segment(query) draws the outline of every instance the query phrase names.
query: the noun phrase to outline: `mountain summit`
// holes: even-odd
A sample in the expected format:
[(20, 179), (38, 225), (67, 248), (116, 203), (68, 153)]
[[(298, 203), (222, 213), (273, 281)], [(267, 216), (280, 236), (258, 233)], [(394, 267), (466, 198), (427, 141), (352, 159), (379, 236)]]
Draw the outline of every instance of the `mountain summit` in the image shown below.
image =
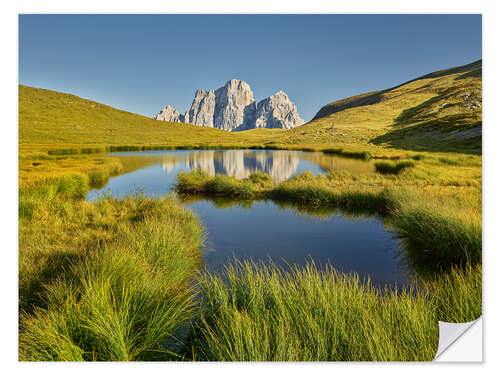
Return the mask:
[(157, 120), (173, 122), (183, 122), (208, 127), (212, 127), (229, 131), (237, 131), (258, 128), (272, 128), (289, 129), (304, 124), (298, 113), (295, 105), (284, 92), (280, 90), (275, 94), (257, 103), (255, 101), (250, 86), (242, 80), (233, 79), (217, 90), (197, 90), (190, 109), (183, 115), (171, 106), (167, 106), (154, 117)]

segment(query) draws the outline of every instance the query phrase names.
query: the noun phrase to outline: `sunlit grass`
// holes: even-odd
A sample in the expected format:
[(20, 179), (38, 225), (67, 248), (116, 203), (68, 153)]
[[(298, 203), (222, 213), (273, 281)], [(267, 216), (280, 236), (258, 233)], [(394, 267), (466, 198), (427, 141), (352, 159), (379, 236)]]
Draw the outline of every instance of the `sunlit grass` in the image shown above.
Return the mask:
[(28, 192), (22, 190), (20, 195), (36, 202), (36, 209), (20, 208), (19, 299), (21, 315), (19, 336), (20, 360), (129, 360), (180, 359), (165, 344), (175, 340), (177, 329), (193, 317), (196, 309), (192, 282), (201, 259), (199, 249), (203, 240), (203, 231), (198, 219), (169, 198), (154, 200), (138, 196), (125, 199), (104, 198), (94, 203), (87, 203), (74, 195), (80, 187), (79, 175), (55, 181), (45, 181)]
[(414, 167), (415, 165), (416, 164), (411, 161), (402, 161), (397, 163), (387, 162), (379, 162), (375, 163), (375, 167), (377, 172), (383, 174), (397, 174), (404, 170), (404, 169)]
[(370, 152), (366, 151), (360, 151), (356, 152), (350, 151), (343, 151), (345, 150), (338, 148), (340, 149), (326, 149), (322, 150), (324, 154), (338, 155), (340, 156), (353, 158), (365, 160), (370, 160), (371, 156)]
[(222, 275), (204, 274), (200, 280), (202, 300), (202, 315), (194, 324), (189, 349), (196, 360), (221, 361), (415, 361), (432, 360), (437, 350), (438, 338), (438, 320), (457, 318), (461, 321), (475, 320), (481, 313), (481, 267), (469, 268), (465, 273), (455, 269), (452, 274), (436, 282), (429, 282), (409, 290), (381, 290), (372, 286), (369, 280), (361, 281), (354, 275), (340, 273), (328, 266), (320, 270), (313, 264), (285, 271), (272, 264), (233, 261)]

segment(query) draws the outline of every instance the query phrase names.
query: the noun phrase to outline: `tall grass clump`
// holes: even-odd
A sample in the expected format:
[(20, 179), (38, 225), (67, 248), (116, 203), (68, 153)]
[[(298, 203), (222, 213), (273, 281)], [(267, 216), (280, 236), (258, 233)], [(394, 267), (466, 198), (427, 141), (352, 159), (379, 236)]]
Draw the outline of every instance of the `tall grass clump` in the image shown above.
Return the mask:
[(239, 199), (251, 199), (263, 197), (265, 190), (274, 187), (271, 177), (261, 172), (252, 172), (249, 177), (241, 180), (231, 176), (217, 174), (212, 177), (202, 170), (196, 170), (190, 173), (179, 173), (175, 189), (176, 192), (182, 194), (206, 194), (210, 196), (218, 196)]
[(93, 169), (88, 172), (89, 182), (90, 186), (98, 188), (104, 186), (108, 178), (109, 178), (104, 171), (97, 169)]
[(269, 175), (260, 171), (254, 171), (256, 172), (252, 172), (246, 180), (254, 185), (256, 185), (260, 187), (261, 188), (271, 188), (275, 185), (274, 184), (272, 177)]
[(235, 198), (249, 199), (255, 197), (255, 192), (252, 184), (247, 181), (243, 180), (239, 180), (231, 176), (221, 175), (216, 175), (207, 183), (206, 187), (206, 191), (208, 194), (212, 194), (216, 196), (225, 196)]
[(202, 194), (211, 197), (223, 197), (241, 199), (272, 199), (278, 201), (293, 201), (299, 203), (318, 205), (324, 205), (358, 211), (373, 212), (377, 211), (386, 212), (387, 198), (377, 192), (351, 188), (342, 190), (333, 188), (328, 185), (328, 180), (323, 176), (315, 176), (308, 172), (304, 172), (278, 185), (274, 184), (271, 177), (261, 172), (254, 172), (248, 178), (240, 180), (230, 176), (220, 175), (210, 176), (201, 170), (188, 173), (179, 173), (175, 188), (176, 192), (186, 195)]
[(84, 197), (88, 189), (88, 177), (82, 174), (73, 174), (71, 175), (65, 175), (58, 177), (54, 179), (54, 183), (57, 184), (57, 193), (61, 196), (81, 198)]
[(419, 161), (424, 159), (428, 157), (424, 154), (414, 154), (416, 155), (411, 155), (410, 158), (414, 160)]
[(323, 153), (333, 155), (338, 155), (343, 157), (360, 159), (365, 160), (367, 161), (371, 159), (371, 153), (368, 151), (353, 152), (347, 151), (343, 151), (345, 150), (338, 148), (340, 149), (326, 149), (322, 150)]
[(418, 291), (381, 291), (373, 287), (369, 281), (361, 282), (357, 276), (339, 273), (330, 267), (320, 270), (311, 263), (304, 268), (293, 268), (287, 273), (273, 264), (246, 262), (236, 262), (227, 266), (223, 275), (204, 274), (200, 280), (202, 303), (202, 317), (195, 322), (190, 346), (197, 360), (214, 361), (400, 361), (431, 360), (435, 355), (438, 342), (437, 320), (424, 295)]
[(480, 158), (478, 158), (470, 155), (467, 157), (442, 157), (438, 159), (440, 163), (451, 166), (481, 166), (482, 163)]
[(87, 173), (89, 181), (89, 185), (92, 187), (99, 188), (105, 185), (109, 178), (113, 176), (117, 175), (123, 170), (123, 166), (120, 162), (116, 160), (117, 161), (108, 161), (104, 166), (100, 166), (100, 168), (94, 168), (88, 171)]
[(353, 189), (343, 190), (337, 190), (321, 184), (314, 185), (302, 184), (293, 182), (281, 184), (274, 188), (270, 193), (270, 197), (277, 201), (295, 201), (299, 203), (311, 204), (316, 206), (323, 205), (349, 210), (369, 213), (382, 212), (385, 210), (386, 202), (384, 197), (379, 194), (372, 192)]
[(461, 267), (454, 266), (447, 272), (443, 272), (436, 276), (433, 280), (426, 282), (425, 287), (429, 296), (433, 299), (433, 304), (436, 308), (438, 320), (456, 323), (469, 322), (479, 318), (482, 314), (482, 268), (481, 264), (472, 265), (469, 263)]
[(278, 150), (287, 149), (274, 144), (262, 144), (260, 145), (253, 145), (248, 147), (249, 149), (258, 150)]
[(177, 177), (177, 182), (175, 186), (175, 191), (182, 194), (189, 194), (206, 193), (206, 186), (207, 182), (211, 179), (210, 175), (206, 172), (200, 169), (196, 169), (189, 173), (179, 173)]
[(74, 148), (70, 149), (65, 149), (59, 148), (61, 149), (52, 149), (47, 151), (48, 155), (75, 155), (79, 153), (79, 150)]
[(45, 202), (49, 202), (53, 200), (57, 197), (62, 198), (80, 198), (84, 197), (88, 189), (88, 176), (76, 173), (69, 175), (64, 175), (56, 177), (49, 177), (28, 185), (19, 190), (19, 217), (22, 219), (30, 219), (35, 211), (39, 209)]
[(99, 168), (94, 168), (88, 171), (87, 173), (89, 180), (89, 185), (94, 188), (100, 188), (104, 186), (110, 177), (118, 175), (123, 169), (122, 164), (118, 161), (112, 161)]
[(286, 201), (317, 206), (321, 205), (344, 209), (349, 211), (370, 213), (381, 212), (386, 212), (387, 198), (377, 190), (369, 189), (360, 189), (356, 187), (348, 186), (341, 189), (331, 185), (329, 179), (322, 175), (315, 176), (310, 172), (306, 172), (296, 175), (274, 187), (268, 194), (269, 197), (277, 201)]
[(455, 159), (442, 157), (443, 158), (439, 158), (439, 161), (444, 164), (447, 165), (456, 166), (460, 165), (460, 163), (459, 161)]
[(482, 252), (482, 222), (481, 213), (476, 210), (451, 202), (445, 203), (436, 199), (429, 198), (408, 190), (400, 190), (393, 193), (392, 199), (395, 203), (390, 209), (391, 225), (396, 228), (407, 244), (408, 251), (412, 252), (412, 257), (435, 267), (446, 267), (452, 264), (461, 264), (470, 263), (474, 265), (481, 262)]
[[(140, 260), (137, 255), (121, 251), (112, 252), (107, 249), (97, 258), (88, 257), (83, 262), (76, 265), (63, 278), (46, 287), (47, 305), (46, 309), (37, 309), (34, 314), (23, 316), (21, 322), (23, 329), (20, 335), (20, 348), (26, 360), (111, 360), (116, 361), (170, 359), (177, 357), (165, 345), (174, 337), (176, 328), (185, 323), (193, 316), (194, 303), (191, 289), (169, 280), (168, 274), (148, 269), (152, 266)], [(60, 357), (60, 353), (65, 353), (68, 346), (77, 350), (78, 357), (70, 358)], [(60, 338), (55, 343), (54, 336)], [(182, 274), (178, 272), (172, 275)]]
[(178, 330), (195, 316), (196, 306), (194, 298), (193, 281), (201, 260), (199, 251), (204, 237), (203, 229), (196, 216), (183, 208), (170, 198), (156, 200), (135, 196), (125, 199), (104, 198), (92, 204), (81, 200), (64, 200), (56, 193), (51, 201), (44, 201), (29, 221), (20, 223), (19, 298), (21, 316), (19, 328), (19, 360), (35, 361), (88, 360), (124, 361), (133, 360), (168, 360), (181, 358), (176, 353), (179, 341)]
[(415, 165), (413, 162), (409, 161), (403, 161), (401, 162), (396, 163), (386, 162), (379, 162), (375, 163), (375, 168), (378, 173), (385, 174), (398, 174), (404, 170), (404, 169), (414, 167)]

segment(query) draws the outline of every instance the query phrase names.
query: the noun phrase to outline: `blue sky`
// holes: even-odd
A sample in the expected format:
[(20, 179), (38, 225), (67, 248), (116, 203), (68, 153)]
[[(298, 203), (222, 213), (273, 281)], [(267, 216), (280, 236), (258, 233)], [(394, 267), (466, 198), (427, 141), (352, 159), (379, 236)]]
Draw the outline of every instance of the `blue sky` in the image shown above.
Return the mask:
[(196, 89), (216, 89), (233, 77), (250, 83), (257, 101), (283, 89), (296, 104), (300, 115), (308, 122), (323, 105), (335, 100), (369, 91), (387, 88), (436, 70), (466, 64), (482, 58), (481, 15), (21, 15), (19, 21), (19, 80), (21, 84), (71, 93), (121, 109), (150, 116), (169, 103), (183, 113), (190, 106)]

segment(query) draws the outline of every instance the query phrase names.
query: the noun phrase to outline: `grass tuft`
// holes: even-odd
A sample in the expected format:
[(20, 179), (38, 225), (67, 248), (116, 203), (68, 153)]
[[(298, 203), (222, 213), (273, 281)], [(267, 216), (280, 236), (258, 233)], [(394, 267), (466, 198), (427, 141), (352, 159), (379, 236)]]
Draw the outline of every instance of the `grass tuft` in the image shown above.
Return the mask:
[(345, 151), (342, 149), (335, 149), (331, 148), (333, 149), (326, 149), (322, 150), (323, 153), (332, 155), (336, 155), (349, 158), (353, 158), (365, 160), (367, 161), (371, 159), (371, 155), (370, 152), (366, 151), (354, 152)]
[(411, 155), (410, 158), (414, 160), (419, 161), (425, 159), (427, 156), (424, 154), (414, 154), (416, 155)]
[(407, 242), (407, 246), (414, 259), (420, 259), (419, 263), (425, 263), (433, 268), (442, 267), (452, 264), (461, 264), (470, 263), (474, 265), (482, 262), (482, 220), (479, 212), (458, 203), (450, 203), (439, 202), (435, 199), (423, 199), (418, 193), (402, 190), (394, 194), (395, 203), (391, 208), (391, 223)]
[(19, 330), (19, 359), (28, 361), (97, 360), (101, 361), (158, 360), (180, 359), (174, 349), (179, 344), (178, 330), (194, 317), (196, 309), (193, 281), (201, 260), (199, 252), (204, 236), (200, 222), (190, 211), (186, 211), (171, 198), (153, 199), (136, 196), (120, 200), (108, 197), (93, 203), (88, 203), (78, 198), (84, 179), (77, 175), (43, 181), (20, 191), (20, 212), (19, 299), (21, 315)]
[(401, 162), (396, 163), (386, 162), (379, 162), (375, 163), (375, 168), (378, 173), (385, 174), (398, 174), (404, 170), (404, 169), (411, 168), (415, 166), (414, 162), (410, 161), (403, 161)]
[(430, 308), (425, 293), (418, 290), (400, 291), (379, 290), (373, 287), (369, 281), (361, 282), (357, 276), (340, 273), (330, 267), (320, 270), (312, 263), (303, 268), (294, 267), (289, 271), (284, 271), (273, 264), (235, 261), (227, 267), (223, 275), (206, 274), (201, 277), (202, 315), (195, 323), (190, 344), (197, 360), (210, 361), (417, 361), (433, 359), (437, 350), (438, 332), (435, 310)]

